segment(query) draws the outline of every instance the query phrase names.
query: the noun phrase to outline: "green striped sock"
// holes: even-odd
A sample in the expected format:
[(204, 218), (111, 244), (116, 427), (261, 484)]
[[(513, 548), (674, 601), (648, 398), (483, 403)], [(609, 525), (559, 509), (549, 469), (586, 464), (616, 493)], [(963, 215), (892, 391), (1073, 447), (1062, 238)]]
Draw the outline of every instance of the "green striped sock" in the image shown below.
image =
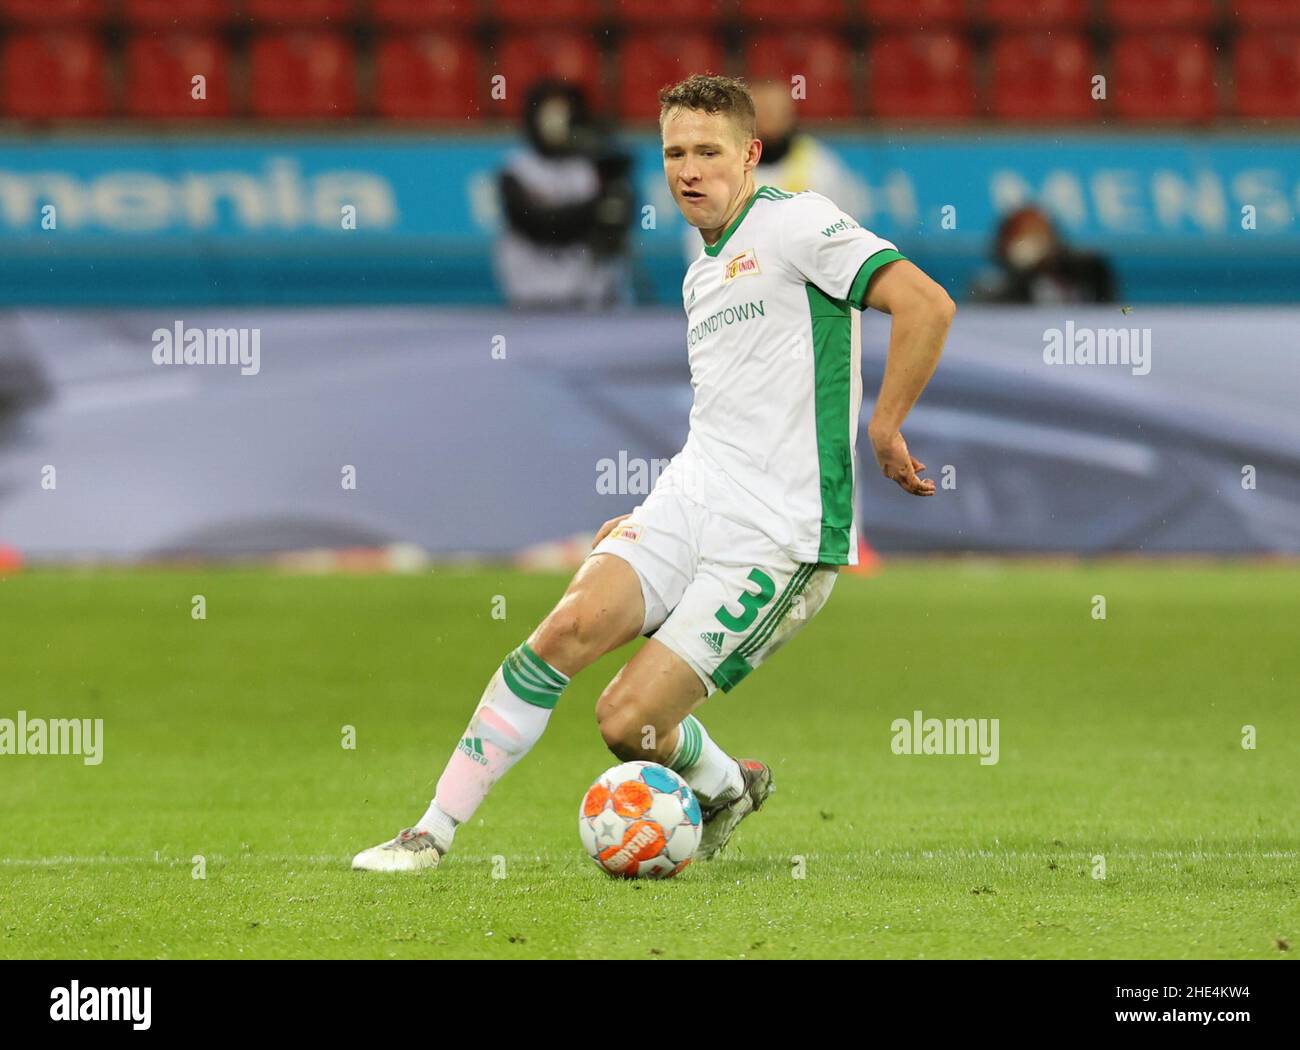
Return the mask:
[(703, 804), (729, 800), (737, 797), (743, 789), (744, 783), (739, 765), (714, 742), (698, 719), (689, 714), (680, 725), (677, 745), (665, 764), (684, 778)]
[(501, 666), (503, 677), (508, 689), (522, 700), (537, 707), (553, 709), (570, 678), (547, 663), (525, 642), (509, 654)]
[(679, 735), (676, 747), (666, 764), (671, 769), (679, 773), (684, 773), (692, 768), (700, 759), (706, 734), (702, 725), (695, 716), (689, 715), (679, 724)]

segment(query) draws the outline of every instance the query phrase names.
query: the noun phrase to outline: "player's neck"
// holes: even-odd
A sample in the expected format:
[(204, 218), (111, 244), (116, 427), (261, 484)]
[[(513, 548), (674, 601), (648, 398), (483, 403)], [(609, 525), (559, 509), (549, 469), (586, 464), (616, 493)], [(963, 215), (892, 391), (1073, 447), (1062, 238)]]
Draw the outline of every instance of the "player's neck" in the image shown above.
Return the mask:
[(706, 245), (712, 246), (718, 241), (746, 206), (756, 191), (752, 174), (747, 174), (741, 192), (718, 228), (708, 230), (700, 229), (701, 234)]

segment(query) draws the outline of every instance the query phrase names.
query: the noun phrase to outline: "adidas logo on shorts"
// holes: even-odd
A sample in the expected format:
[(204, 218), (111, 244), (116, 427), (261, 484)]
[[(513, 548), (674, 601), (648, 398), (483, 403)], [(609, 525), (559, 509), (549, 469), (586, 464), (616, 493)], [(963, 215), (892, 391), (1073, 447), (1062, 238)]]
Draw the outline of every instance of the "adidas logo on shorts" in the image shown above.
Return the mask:
[(700, 636), (716, 654), (721, 654), (724, 636), (723, 632), (703, 632)]

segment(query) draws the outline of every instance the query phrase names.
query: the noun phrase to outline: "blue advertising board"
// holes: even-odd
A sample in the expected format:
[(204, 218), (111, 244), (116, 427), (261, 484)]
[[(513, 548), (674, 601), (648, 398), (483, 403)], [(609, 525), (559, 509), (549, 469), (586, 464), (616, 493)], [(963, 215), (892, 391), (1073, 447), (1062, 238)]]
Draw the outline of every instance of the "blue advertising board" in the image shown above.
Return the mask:
[[(8, 139), (0, 147), (0, 303), (13, 304), (500, 302), (492, 266), (492, 243), (501, 226), (495, 177), (514, 137), (317, 137)], [(1114, 263), (1126, 301), (1294, 301), (1300, 278), (1300, 142), (1280, 137), (1068, 135), (916, 136), (828, 138), (857, 183), (856, 219), (900, 245), (960, 297), (983, 264), (1000, 215), (1020, 202), (1038, 201), (1050, 209), (1071, 241), (1106, 253)], [(655, 138), (628, 138), (641, 204), (631, 240), (637, 275), (634, 299), (670, 303), (678, 296), (684, 264), (683, 227), (663, 180)]]

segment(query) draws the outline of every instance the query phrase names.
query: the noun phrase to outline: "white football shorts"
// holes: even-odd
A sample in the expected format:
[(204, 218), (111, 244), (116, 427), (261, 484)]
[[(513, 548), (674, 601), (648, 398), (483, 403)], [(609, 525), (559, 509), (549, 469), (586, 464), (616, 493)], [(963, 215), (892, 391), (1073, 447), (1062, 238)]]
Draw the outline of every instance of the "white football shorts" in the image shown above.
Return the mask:
[(837, 577), (838, 565), (796, 562), (764, 534), (719, 515), (682, 494), (676, 487), (661, 484), (590, 553), (616, 555), (631, 565), (639, 577), (646, 608), (642, 634), (653, 637), (685, 660), (701, 678), (710, 697), (719, 689), (728, 692), (790, 639), (824, 606)]

